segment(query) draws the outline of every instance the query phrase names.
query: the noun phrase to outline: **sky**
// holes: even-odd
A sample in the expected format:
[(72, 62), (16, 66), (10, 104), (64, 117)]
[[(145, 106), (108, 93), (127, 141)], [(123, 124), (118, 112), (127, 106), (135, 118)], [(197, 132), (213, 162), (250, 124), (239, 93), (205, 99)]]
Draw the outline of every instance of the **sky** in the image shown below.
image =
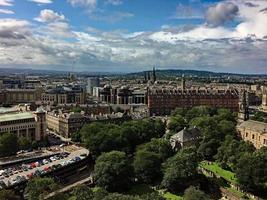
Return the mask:
[(130, 72), (147, 70), (153, 67), (160, 69), (184, 69), (205, 70), (219, 72), (248, 73), (267, 74), (267, 0), (226, 0), (222, 1), (216, 0), (0, 0), (0, 68), (21, 68), (66, 70), (97, 72)]

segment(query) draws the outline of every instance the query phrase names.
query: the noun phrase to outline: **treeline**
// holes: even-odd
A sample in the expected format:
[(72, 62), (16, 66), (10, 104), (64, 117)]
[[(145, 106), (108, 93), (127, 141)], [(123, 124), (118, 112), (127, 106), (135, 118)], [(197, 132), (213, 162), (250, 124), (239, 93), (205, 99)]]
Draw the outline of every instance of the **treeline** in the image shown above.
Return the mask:
[[(148, 119), (137, 121), (126, 122), (120, 125), (93, 123), (89, 125), (85, 125), (81, 130), (73, 136), (73, 140), (83, 142), (94, 156), (95, 162), (93, 177), (96, 188), (91, 189), (84, 186), (80, 186), (68, 194), (62, 194), (52, 199), (75, 200), (82, 199), (95, 200), (102, 199), (107, 200), (111, 199), (122, 200), (126, 199), (141, 200), (153, 199), (158, 200), (164, 199), (160, 191), (164, 190), (177, 194), (183, 194), (183, 199), (188, 200), (205, 199), (218, 199), (221, 197), (213, 194), (220, 194), (220, 184), (215, 181), (199, 173), (198, 169), (200, 162), (205, 161), (217, 162), (221, 167), (230, 171), (235, 172), (238, 183), (244, 190), (251, 192), (263, 194), (266, 190), (267, 174), (267, 151), (265, 147), (257, 151), (252, 144), (241, 140), (236, 132), (236, 114), (226, 109), (213, 109), (205, 107), (196, 107), (189, 110), (178, 108), (173, 112), (167, 124), (161, 120), (155, 119)], [(175, 151), (171, 148), (169, 138), (174, 134), (186, 127), (193, 127), (195, 126), (200, 130), (203, 138), (197, 143), (188, 147), (182, 148)], [(145, 194), (130, 194), (131, 189), (139, 185), (145, 185), (153, 189)], [(47, 187), (38, 190), (42, 196), (44, 194), (40, 191), (46, 191)], [(49, 185), (45, 184), (35, 183), (33, 189), (40, 185)], [(35, 194), (28, 200), (32, 200), (40, 194)], [(170, 130), (166, 132), (166, 127)], [(29, 188), (32, 181), (28, 185)]]
[(16, 155), (16, 153), (20, 150), (30, 150), (38, 148), (40, 146), (48, 146), (49, 144), (49, 142), (46, 137), (45, 140), (41, 143), (37, 143), (36, 141), (32, 141), (25, 137), (17, 137), (17, 135), (15, 134), (9, 133), (5, 133), (0, 136), (0, 157), (4, 157), (9, 156)]

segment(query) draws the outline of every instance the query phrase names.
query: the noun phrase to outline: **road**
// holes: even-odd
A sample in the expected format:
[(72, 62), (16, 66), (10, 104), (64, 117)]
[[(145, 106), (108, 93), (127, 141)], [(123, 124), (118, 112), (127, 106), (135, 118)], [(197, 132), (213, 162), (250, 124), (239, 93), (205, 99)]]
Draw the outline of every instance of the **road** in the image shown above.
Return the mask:
[[(42, 170), (47, 167), (52, 167), (50, 166), (60, 164), (62, 163), (76, 157), (77, 156), (81, 156), (79, 155), (84, 154), (88, 155), (89, 153), (88, 149), (80, 148), (74, 151), (70, 152), (67, 152), (71, 154), (68, 157), (58, 160), (51, 162), (47, 164), (43, 165), (39, 167), (34, 168), (27, 171), (19, 172), (17, 174), (13, 174), (12, 176), (5, 178), (3, 180), (7, 186), (8, 185), (10, 181), (18, 176), (23, 176), (27, 177), (27, 173), (28, 174), (34, 173), (37, 169)], [(63, 152), (63, 148), (62, 151), (60, 152)], [(65, 149), (67, 148), (66, 146)]]

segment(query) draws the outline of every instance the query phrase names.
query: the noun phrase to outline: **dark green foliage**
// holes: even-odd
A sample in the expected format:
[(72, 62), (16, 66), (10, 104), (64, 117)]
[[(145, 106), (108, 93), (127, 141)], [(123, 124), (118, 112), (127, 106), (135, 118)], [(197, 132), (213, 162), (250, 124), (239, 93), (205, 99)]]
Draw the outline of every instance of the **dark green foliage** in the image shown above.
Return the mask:
[(151, 138), (153, 139), (149, 142), (142, 145), (138, 147), (138, 149), (148, 151), (153, 152), (158, 154), (162, 162), (166, 160), (167, 158), (171, 157), (174, 153), (171, 147), (169, 140), (168, 140), (161, 138), (155, 139), (157, 138)]
[(84, 185), (81, 185), (76, 187), (72, 190), (71, 195), (71, 200), (93, 200), (94, 198), (94, 194), (92, 190), (88, 187)]
[(266, 191), (267, 175), (267, 148), (265, 147), (264, 147), (259, 150), (254, 152), (255, 153), (247, 153), (242, 156), (238, 161), (236, 169), (236, 175), (239, 183), (244, 190), (253, 192), (258, 191)]
[(156, 153), (143, 150), (138, 150), (135, 156), (133, 165), (135, 173), (138, 178), (145, 183), (151, 183), (159, 177), (161, 173), (160, 164), (161, 166), (161, 159), (159, 155), (159, 154)]
[(199, 107), (195, 107), (188, 111), (185, 116), (186, 121), (189, 122), (193, 119), (199, 117), (209, 116), (213, 114), (214, 112), (214, 110), (208, 107), (204, 106), (197, 106)]
[(180, 186), (185, 186), (190, 183), (190, 182), (197, 174), (198, 158), (197, 154), (194, 149), (189, 148), (191, 149), (184, 149), (180, 151), (175, 155), (167, 160), (164, 167), (164, 175), (162, 183), (163, 184), (161, 185), (170, 190), (174, 190)]
[(209, 196), (202, 191), (196, 188), (191, 186), (192, 187), (187, 188), (185, 191), (183, 199), (186, 200), (210, 200)]
[(236, 166), (239, 159), (242, 158), (245, 153), (253, 153), (255, 150), (254, 146), (251, 143), (243, 141), (240, 141), (234, 138), (234, 136), (226, 136), (225, 140), (224, 141), (220, 147), (218, 148), (218, 152), (215, 156), (216, 160), (223, 168), (228, 167), (233, 171), (236, 169)]
[(20, 200), (20, 197), (15, 194), (14, 191), (10, 190), (0, 190), (0, 200)]
[(80, 137), (82, 137), (80, 132), (79, 131), (74, 133), (71, 135), (71, 140), (74, 142), (82, 142), (82, 138)]
[(181, 115), (176, 115), (172, 117), (171, 117), (169, 122), (168, 124), (168, 128), (171, 132), (176, 133), (180, 131), (185, 127), (187, 126), (187, 124), (184, 119)]
[(132, 182), (133, 169), (132, 168), (129, 161), (126, 156), (127, 155), (123, 152), (116, 151), (112, 151), (108, 153), (103, 153), (96, 161), (94, 173), (94, 177), (96, 185), (105, 189), (112, 192), (124, 191), (130, 187)]
[(163, 136), (165, 132), (165, 125), (160, 120), (156, 120), (146, 119), (147, 120), (126, 122), (120, 126), (116, 125), (108, 124), (107, 125), (98, 123), (93, 123), (89, 125), (85, 125), (80, 132), (82, 136), (82, 140), (94, 155), (99, 155), (103, 152), (108, 152), (113, 150), (117, 150), (124, 151), (127, 153), (133, 153), (136, 146), (143, 143), (148, 141), (152, 138), (158, 138)]
[(50, 178), (45, 178), (37, 177), (32, 179), (27, 183), (27, 185), (25, 191), (25, 193), (27, 197), (28, 200), (38, 200), (42, 199), (49, 194), (57, 189), (58, 187), (54, 180)]
[(32, 148), (31, 141), (25, 137), (21, 137), (19, 138), (18, 139), (19, 149), (22, 150), (27, 150), (31, 148)]
[(177, 107), (176, 109), (171, 112), (171, 116), (175, 116), (179, 115), (183, 117), (185, 117), (185, 116), (188, 111), (188, 109), (182, 108)]
[(262, 112), (258, 111), (258, 113), (257, 111), (251, 119), (257, 121), (263, 122), (267, 123), (267, 113)]
[(102, 199), (104, 200), (141, 200), (140, 198), (128, 195), (119, 194), (115, 193), (113, 193), (108, 195), (104, 198)]
[(19, 149), (18, 140), (16, 134), (6, 133), (1, 136), (0, 137), (0, 155), (1, 157), (8, 156), (16, 154), (16, 153)]

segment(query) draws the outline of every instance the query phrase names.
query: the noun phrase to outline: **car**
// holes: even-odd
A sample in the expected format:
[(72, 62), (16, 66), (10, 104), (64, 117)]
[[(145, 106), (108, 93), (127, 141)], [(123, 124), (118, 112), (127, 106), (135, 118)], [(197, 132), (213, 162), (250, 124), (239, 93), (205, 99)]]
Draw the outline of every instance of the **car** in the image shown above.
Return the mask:
[(43, 163), (46, 164), (50, 163), (49, 162), (47, 159), (43, 159)]
[(76, 161), (76, 162), (81, 160), (81, 158), (77, 156), (73, 159)]
[(30, 173), (26, 175), (28, 178), (32, 178), (33, 177), (33, 173)]
[(57, 161), (56, 160), (53, 156), (49, 158), (51, 159), (49, 160), (53, 161)]
[(6, 187), (7, 186), (4, 181), (0, 180), (0, 189), (2, 189)]

